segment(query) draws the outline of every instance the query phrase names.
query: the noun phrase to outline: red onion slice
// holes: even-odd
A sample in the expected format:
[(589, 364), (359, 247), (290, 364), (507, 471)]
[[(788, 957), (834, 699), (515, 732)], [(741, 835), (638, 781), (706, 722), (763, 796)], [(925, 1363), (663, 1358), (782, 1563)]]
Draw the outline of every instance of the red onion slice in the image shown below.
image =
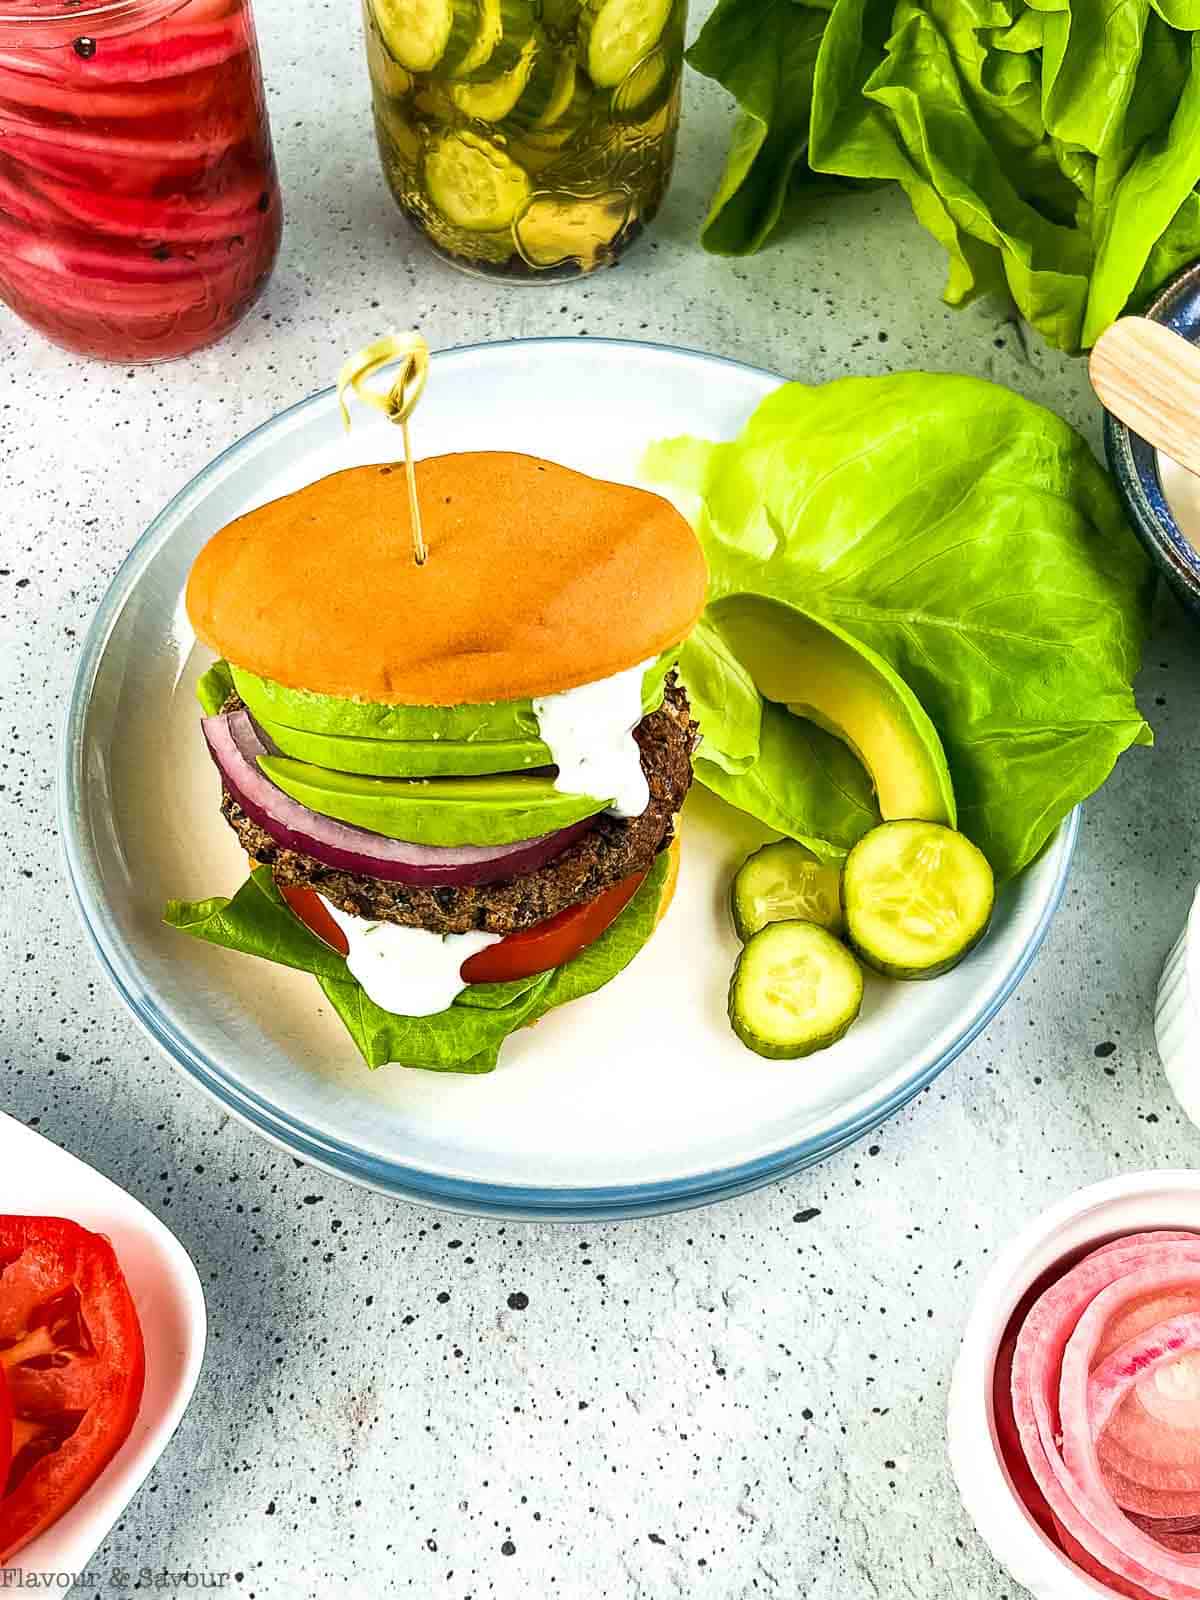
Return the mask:
[[(1092, 1367), (1086, 1379), (1088, 1388), (1088, 1428), (1094, 1439), (1107, 1428), (1115, 1412), (1135, 1386), (1162, 1366), (1173, 1363), (1180, 1355), (1200, 1350), (1200, 1313), (1189, 1311), (1155, 1324), (1147, 1331), (1135, 1336), (1102, 1361)], [(1200, 1458), (1200, 1443), (1195, 1447)]]
[(1200, 1535), (1200, 1516), (1145, 1516), (1130, 1511), (1130, 1520), (1155, 1536), (1187, 1534)]
[(1129, 1600), (1157, 1600), (1147, 1590), (1114, 1574), (1102, 1566), (1068, 1531), (1058, 1519), (1054, 1518), (1055, 1534), (1064, 1554), (1084, 1573), (1112, 1592)]
[(1200, 1540), (1195, 1531), (1200, 1472), (1200, 1399), (1192, 1392), (1190, 1370), (1183, 1368), (1158, 1392), (1173, 1362), (1189, 1362), (1200, 1343), (1200, 1237), (1162, 1233), (1128, 1237), (1086, 1257), (1040, 1295), (1020, 1328), (1013, 1360), (1011, 1396), (1022, 1452), (1057, 1525), (1064, 1550), (1082, 1570), (1106, 1583), (1114, 1593), (1167, 1600), (1200, 1600)]
[[(1194, 1487), (1196, 1476), (1195, 1467), (1180, 1467), (1132, 1453), (1110, 1429), (1097, 1439), (1097, 1451), (1105, 1483), (1116, 1502), (1136, 1522), (1139, 1517), (1157, 1522), (1168, 1522), (1178, 1519), (1200, 1520), (1200, 1496)], [(1127, 1406), (1137, 1408), (1136, 1398), (1127, 1400), (1116, 1415), (1121, 1416)]]
[(257, 757), (274, 752), (274, 747), (256, 727), (248, 711), (241, 709), (202, 719), (202, 727), (209, 750), (227, 788), (242, 810), (281, 846), (310, 857), (325, 866), (363, 876), (422, 887), (480, 886), (529, 873), (555, 857), (595, 823), (590, 817), (553, 833), (501, 846), (434, 847), (398, 840), (321, 815), (287, 795), (258, 768)]

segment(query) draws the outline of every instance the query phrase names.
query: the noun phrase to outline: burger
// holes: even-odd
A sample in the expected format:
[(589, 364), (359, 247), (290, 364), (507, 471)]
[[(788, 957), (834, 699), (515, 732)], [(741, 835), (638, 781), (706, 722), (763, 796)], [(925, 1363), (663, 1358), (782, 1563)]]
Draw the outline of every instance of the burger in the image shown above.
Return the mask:
[(489, 1071), (509, 1033), (609, 981), (631, 961), (655, 929), (673, 890), (678, 815), (690, 786), (697, 731), (675, 664), (704, 606), (707, 576), (701, 549), (687, 521), (663, 498), (524, 455), (485, 451), (424, 459), (414, 469), (427, 559), (416, 563), (405, 468), (377, 464), (340, 471), (236, 519), (204, 546), (190, 572), (185, 603), (196, 637), (219, 657), (199, 683), (203, 734), (221, 780), (220, 810), (252, 864), (249, 879), (233, 898), (168, 904), (167, 921), (194, 936), (312, 973), (370, 1064)]

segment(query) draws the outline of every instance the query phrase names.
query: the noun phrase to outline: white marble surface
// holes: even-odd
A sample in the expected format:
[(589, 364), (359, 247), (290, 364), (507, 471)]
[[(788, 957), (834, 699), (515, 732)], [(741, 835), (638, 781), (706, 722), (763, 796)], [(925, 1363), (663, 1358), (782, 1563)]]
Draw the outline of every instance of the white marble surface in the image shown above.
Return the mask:
[(735, 263), (704, 256), (695, 235), (729, 124), (724, 96), (692, 79), (678, 180), (657, 229), (621, 271), (580, 287), (510, 290), (464, 280), (414, 247), (392, 212), (375, 163), (356, 24), (345, 6), (260, 0), (259, 19), (288, 216), (282, 260), (263, 304), (218, 350), (161, 370), (122, 370), (69, 360), (0, 312), (0, 966), (4, 1106), (126, 1185), (175, 1228), (197, 1262), (208, 1297), (212, 1335), (200, 1392), (175, 1441), (95, 1564), (101, 1594), (130, 1596), (140, 1570), (231, 1574), (224, 1592), (250, 1597), (421, 1595), (523, 1597), (806, 1596), (810, 1600), (1015, 1597), (959, 1511), (942, 1448), (945, 1387), (972, 1284), (1012, 1229), (1053, 1197), (1113, 1172), (1200, 1159), (1200, 1137), (1176, 1111), (1156, 1061), (1150, 1024), (1155, 981), (1197, 879), (1200, 638), (1164, 600), (1140, 689), (1160, 746), (1132, 754), (1089, 808), (1068, 897), (1033, 973), (988, 1033), (913, 1107), (854, 1149), (783, 1185), (715, 1209), (644, 1223), (573, 1229), (479, 1223), (415, 1211), (303, 1169), (218, 1114), (144, 1043), (91, 961), (66, 894), (52, 817), (56, 732), (82, 632), (118, 563), (152, 515), (210, 456), (281, 406), (331, 380), (341, 355), (391, 325), (420, 324), (435, 345), (547, 332), (639, 336), (723, 352), (809, 379), (921, 365), (989, 374), (1053, 406), (1098, 438), (1082, 365), (1023, 342), (994, 307), (953, 314), (939, 304), (941, 263), (896, 196), (871, 194), (822, 205), (763, 257)]

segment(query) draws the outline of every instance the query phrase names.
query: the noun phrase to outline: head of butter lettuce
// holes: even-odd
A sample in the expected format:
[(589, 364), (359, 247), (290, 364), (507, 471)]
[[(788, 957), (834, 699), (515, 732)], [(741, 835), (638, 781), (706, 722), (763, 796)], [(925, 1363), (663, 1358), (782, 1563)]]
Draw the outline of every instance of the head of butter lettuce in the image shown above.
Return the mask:
[[(643, 475), (698, 501), (697, 526), (711, 572), (710, 604), (736, 594), (764, 596), (836, 627), (882, 657), (914, 692), (942, 740), (957, 801), (959, 827), (985, 852), (999, 879), (1012, 877), (1036, 857), (1067, 812), (1103, 784), (1123, 750), (1153, 740), (1132, 693), (1154, 584), (1149, 564), (1126, 526), (1114, 487), (1082, 438), (1052, 413), (997, 385), (968, 377), (910, 372), (882, 378), (846, 378), (822, 386), (784, 385), (763, 402), (735, 442), (670, 439), (649, 449)], [(735, 805), (830, 857), (842, 854), (877, 818), (869, 781), (852, 754), (827, 732), (762, 699), (725, 644), (710, 614), (684, 651), (681, 667), (703, 735), (696, 777)]]
[(389, 1064), (462, 1073), (485, 1073), (495, 1069), (500, 1048), (510, 1033), (535, 1022), (555, 1008), (598, 990), (626, 967), (651, 936), (659, 915), (670, 863), (663, 852), (630, 902), (601, 937), (558, 968), (527, 979), (467, 986), (448, 1009), (431, 1017), (411, 1018), (389, 1013), (375, 1004), (349, 972), (344, 959), (295, 918), (276, 889), (269, 867), (257, 867), (235, 896), (167, 903), (166, 923), (205, 941), (240, 953), (254, 955), (313, 975), (371, 1068)]
[(1008, 291), (1023, 316), (1060, 349), (1088, 347), (1129, 301), (1139, 302), (1200, 247), (1200, 0), (719, 0), (688, 56), (693, 68), (721, 82), (736, 98), (742, 113), (703, 235), (707, 249), (733, 255), (755, 250), (773, 233), (789, 200), (863, 181), (894, 181), (948, 257), (946, 299), (955, 305), (983, 292)]

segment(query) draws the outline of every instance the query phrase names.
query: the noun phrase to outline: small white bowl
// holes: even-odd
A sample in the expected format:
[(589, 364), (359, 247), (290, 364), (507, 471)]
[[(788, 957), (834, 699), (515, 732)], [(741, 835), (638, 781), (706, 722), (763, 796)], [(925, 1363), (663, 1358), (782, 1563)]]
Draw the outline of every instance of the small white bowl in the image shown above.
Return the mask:
[(111, 1239), (139, 1315), (145, 1343), (146, 1373), (142, 1402), (130, 1435), (94, 1483), (72, 1508), (19, 1552), (0, 1575), (0, 1589), (18, 1581), (8, 1575), (21, 1572), (25, 1586), (63, 1587), (65, 1573), (82, 1573), (161, 1454), (184, 1413), (199, 1374), (206, 1338), (206, 1311), (201, 1284), (191, 1260), (173, 1234), (137, 1200), (95, 1170), (14, 1119), (0, 1113), (0, 1213), (64, 1216)]
[(1165, 963), (1157, 994), (1155, 1029), (1158, 1052), (1169, 1083), (1181, 1107), (1192, 1122), (1200, 1127), (1200, 892), (1198, 888), (1188, 921)]
[(1125, 1234), (1160, 1229), (1200, 1230), (1200, 1171), (1161, 1170), (1123, 1176), (1080, 1190), (1036, 1218), (1003, 1252), (981, 1286), (966, 1327), (951, 1386), (948, 1413), (949, 1460), (964, 1504), (983, 1540), (1014, 1579), (1040, 1600), (1113, 1600), (1115, 1591), (1080, 1572), (1044, 1535), (1016, 1493), (999, 1450), (993, 1404), (993, 1375), (998, 1347), (1015, 1309), (1032, 1284), (1057, 1261)]

